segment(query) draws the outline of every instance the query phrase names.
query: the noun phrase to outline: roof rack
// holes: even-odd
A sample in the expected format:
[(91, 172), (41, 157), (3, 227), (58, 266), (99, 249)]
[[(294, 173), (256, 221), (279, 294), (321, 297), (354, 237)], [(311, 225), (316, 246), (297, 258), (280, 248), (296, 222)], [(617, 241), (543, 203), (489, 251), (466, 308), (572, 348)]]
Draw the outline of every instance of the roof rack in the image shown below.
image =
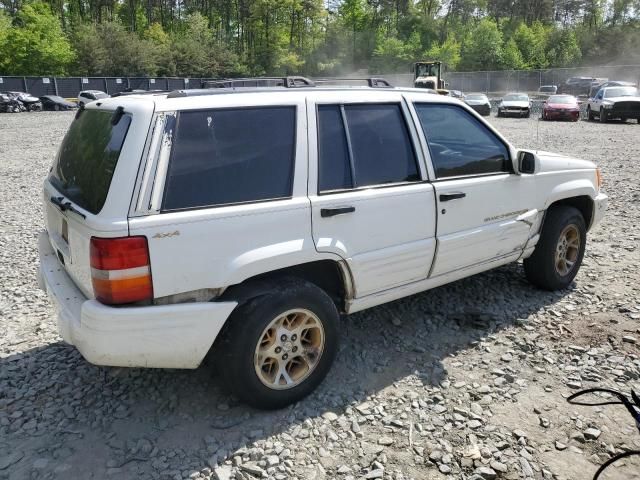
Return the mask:
[(315, 86), (313, 81), (307, 78), (300, 76), (287, 76), (283, 77), (264, 77), (242, 78), (232, 78), (212, 80), (202, 80), (202, 88), (235, 88), (268, 87), (276, 87), (295, 88)]
[(374, 88), (395, 88), (390, 82), (383, 78), (377, 77), (337, 77), (335, 78), (323, 78), (313, 80), (317, 84), (329, 84), (336, 85), (345, 82), (366, 82), (369, 87)]
[(264, 91), (264, 89), (273, 89), (306, 88), (315, 87), (320, 84), (337, 87), (346, 82), (365, 82), (371, 88), (395, 88), (392, 84), (385, 79), (376, 77), (364, 78), (328, 78), (318, 79), (313, 81), (305, 77), (297, 76), (288, 76), (284, 77), (266, 77), (202, 80), (202, 89), (184, 89), (171, 91), (166, 98), (173, 98), (210, 95), (220, 93), (229, 93), (235, 91), (235, 89), (242, 89), (246, 91)]

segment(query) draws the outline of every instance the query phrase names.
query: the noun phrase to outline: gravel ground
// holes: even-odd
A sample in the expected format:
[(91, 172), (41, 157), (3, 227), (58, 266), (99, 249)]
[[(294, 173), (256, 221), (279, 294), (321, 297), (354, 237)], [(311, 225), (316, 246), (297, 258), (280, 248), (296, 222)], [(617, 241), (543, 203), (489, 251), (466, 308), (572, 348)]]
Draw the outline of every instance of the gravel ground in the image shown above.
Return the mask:
[[(640, 124), (554, 123), (491, 117), (491, 121), (517, 145), (562, 152), (599, 162), (603, 171), (611, 208), (601, 225), (591, 232), (583, 266), (572, 289), (555, 293), (541, 292), (526, 284), (521, 265), (511, 265), (349, 317), (344, 324), (341, 348), (336, 364), (323, 385), (306, 400), (284, 410), (265, 413), (238, 404), (206, 367), (191, 371), (103, 368), (90, 365), (72, 348), (62, 343), (56, 332), (54, 311), (37, 285), (36, 233), (41, 229), (41, 184), (73, 113), (0, 114), (0, 276), (0, 479), (84, 479), (93, 478), (180, 479), (327, 478), (352, 479), (529, 478), (586, 479), (614, 452), (640, 446), (633, 422), (621, 406), (594, 408), (567, 405), (565, 396), (583, 387), (640, 388), (640, 287), (640, 192), (636, 162), (640, 155)], [(640, 470), (637, 464), (615, 469), (609, 478), (629, 478)]]

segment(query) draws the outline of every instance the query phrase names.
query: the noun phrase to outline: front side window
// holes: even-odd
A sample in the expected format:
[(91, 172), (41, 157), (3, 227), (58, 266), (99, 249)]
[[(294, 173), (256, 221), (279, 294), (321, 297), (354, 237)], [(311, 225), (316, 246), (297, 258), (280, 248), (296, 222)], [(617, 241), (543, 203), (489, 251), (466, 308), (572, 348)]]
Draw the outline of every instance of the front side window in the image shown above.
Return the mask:
[(223, 109), (198, 111), (184, 111), (179, 113), (168, 169), (162, 211), (234, 204), (292, 197), (295, 146), (295, 107), (255, 107), (251, 108)]
[(323, 192), (335, 190), (411, 182), (420, 180), (414, 151), (400, 105), (396, 104), (359, 104), (355, 105), (327, 105), (318, 107), (319, 161), (319, 190)]
[(436, 104), (416, 104), (415, 107), (422, 127), (430, 149), (431, 157), (437, 178), (442, 178), (458, 176), (512, 172), (512, 168), (507, 147), (504, 143), (474, 117), (462, 108), (454, 105)]

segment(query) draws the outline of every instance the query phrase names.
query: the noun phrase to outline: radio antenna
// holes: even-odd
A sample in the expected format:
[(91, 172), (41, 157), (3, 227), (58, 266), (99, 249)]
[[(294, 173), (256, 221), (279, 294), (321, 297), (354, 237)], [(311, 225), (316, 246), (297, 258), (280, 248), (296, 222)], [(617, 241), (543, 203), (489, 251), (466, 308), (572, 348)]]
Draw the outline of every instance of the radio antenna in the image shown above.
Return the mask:
[(538, 117), (536, 125), (536, 151), (538, 151), (540, 150), (539, 137), (539, 127), (541, 119), (541, 117)]

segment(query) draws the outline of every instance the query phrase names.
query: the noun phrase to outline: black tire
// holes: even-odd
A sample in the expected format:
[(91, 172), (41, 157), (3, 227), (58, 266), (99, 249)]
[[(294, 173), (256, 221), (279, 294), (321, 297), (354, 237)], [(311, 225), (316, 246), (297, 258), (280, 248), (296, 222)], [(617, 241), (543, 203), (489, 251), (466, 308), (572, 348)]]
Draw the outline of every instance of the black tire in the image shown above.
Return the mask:
[[(524, 268), (527, 279), (534, 285), (542, 289), (551, 291), (560, 290), (566, 288), (571, 284), (578, 272), (584, 255), (586, 240), (586, 230), (585, 221), (580, 211), (573, 207), (567, 206), (558, 206), (550, 209), (547, 213), (543, 226), (541, 236), (533, 254), (528, 258), (524, 260)], [(562, 232), (571, 226), (575, 227), (579, 236), (579, 245), (573, 266), (566, 274), (562, 275), (556, 265), (556, 254)]]
[(590, 107), (590, 105), (588, 105), (586, 113), (587, 113), (587, 117), (588, 121), (592, 121), (596, 118), (595, 117)]
[(53, 108), (55, 110), (53, 111), (58, 111), (60, 110), (60, 106), (56, 104), (55, 104)]
[(530, 118), (530, 110), (527, 110), (525, 114), (525, 118)]
[(501, 117), (503, 116), (501, 111), (502, 110), (498, 109), (496, 117), (497, 115), (497, 117)]
[(626, 123), (627, 122), (627, 118), (626, 117), (622, 117), (621, 120), (622, 123)]
[[(330, 369), (338, 348), (339, 313), (333, 301), (322, 289), (307, 281), (295, 278), (282, 278), (265, 288), (261, 287), (257, 294), (237, 307), (227, 321), (228, 326), (222, 334), (219, 342), (216, 342), (216, 363), (221, 366), (221, 375), (225, 385), (242, 401), (254, 407), (264, 409), (274, 409), (281, 408), (300, 400), (312, 392), (322, 381)], [(264, 384), (256, 371), (254, 360), (256, 349), (268, 325), (281, 314), (293, 309), (304, 309), (313, 313), (321, 323), (324, 331), (324, 348), (311, 373), (297, 385), (287, 389), (273, 389)]]
[(601, 123), (607, 123), (608, 121), (608, 116), (604, 109), (604, 108), (601, 107), (599, 115), (599, 119)]

